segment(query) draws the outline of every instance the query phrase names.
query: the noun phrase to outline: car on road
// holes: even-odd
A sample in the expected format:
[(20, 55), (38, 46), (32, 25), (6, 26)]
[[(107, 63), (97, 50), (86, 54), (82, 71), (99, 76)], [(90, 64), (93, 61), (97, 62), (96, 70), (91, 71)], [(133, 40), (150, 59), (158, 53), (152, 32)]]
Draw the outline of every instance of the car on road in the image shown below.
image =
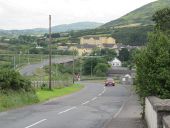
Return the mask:
[(107, 78), (105, 82), (105, 86), (115, 86), (115, 80), (114, 82), (113, 78)]

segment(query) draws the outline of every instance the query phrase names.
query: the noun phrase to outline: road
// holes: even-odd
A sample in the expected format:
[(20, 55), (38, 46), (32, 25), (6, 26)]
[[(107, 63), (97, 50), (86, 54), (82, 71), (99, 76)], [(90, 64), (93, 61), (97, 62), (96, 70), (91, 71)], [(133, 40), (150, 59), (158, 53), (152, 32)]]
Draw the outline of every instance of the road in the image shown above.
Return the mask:
[(76, 93), (59, 98), (57, 98), (47, 102), (35, 105), (33, 105), (18, 109), (6, 112), (0, 113), (0, 127), (3, 128), (103, 128), (107, 124), (110, 119), (115, 117), (119, 114), (123, 107), (125, 102), (126, 102), (131, 94), (126, 85), (122, 85), (111, 87), (104, 87), (102, 83), (92, 83), (84, 82), (85, 88), (80, 91)]
[[(26, 66), (25, 66), (19, 71), (21, 74), (26, 76), (33, 75), (37, 68), (39, 68), (49, 64), (49, 61), (47, 60), (43, 60), (45, 61), (34, 64), (30, 64)], [(63, 57), (59, 57), (55, 59), (52, 59), (52, 63), (64, 63), (69, 62), (73, 60), (72, 56), (61, 56)]]

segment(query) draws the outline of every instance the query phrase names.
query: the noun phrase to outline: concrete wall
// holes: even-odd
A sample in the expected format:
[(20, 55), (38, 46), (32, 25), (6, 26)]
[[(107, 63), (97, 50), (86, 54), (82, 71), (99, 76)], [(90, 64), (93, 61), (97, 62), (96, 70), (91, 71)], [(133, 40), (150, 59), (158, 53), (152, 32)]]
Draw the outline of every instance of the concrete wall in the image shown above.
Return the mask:
[(164, 116), (163, 119), (163, 128), (170, 128), (170, 116)]
[(170, 128), (170, 116), (169, 118), (170, 112), (170, 99), (163, 99), (165, 100), (155, 97), (147, 97), (145, 100), (145, 119), (147, 123), (148, 127), (149, 128)]
[(148, 127), (149, 128), (157, 128), (157, 114), (155, 110), (154, 110), (152, 105), (148, 99), (147, 97), (145, 100), (145, 117)]

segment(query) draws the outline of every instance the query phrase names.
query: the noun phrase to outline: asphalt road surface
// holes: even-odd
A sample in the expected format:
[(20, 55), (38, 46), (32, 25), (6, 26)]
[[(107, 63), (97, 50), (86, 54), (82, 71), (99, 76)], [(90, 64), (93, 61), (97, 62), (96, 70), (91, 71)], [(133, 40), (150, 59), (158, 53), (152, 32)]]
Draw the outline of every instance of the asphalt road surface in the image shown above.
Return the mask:
[[(49, 64), (49, 60), (45, 60), (42, 62), (34, 64), (30, 64), (26, 66), (23, 67), (19, 72), (23, 75), (30, 76), (28, 75), (33, 75), (37, 68), (39, 68), (44, 67), (44, 66)], [(72, 56), (61, 56), (63, 57), (59, 57), (55, 59), (52, 59), (52, 63), (64, 63), (69, 62), (73, 60)]]
[(125, 102), (126, 102), (131, 94), (127, 87), (124, 85), (120, 85), (113, 87), (104, 87), (102, 83), (90, 83), (84, 82), (85, 88), (80, 91), (76, 93), (59, 98), (54, 99), (50, 101), (40, 104), (33, 105), (18, 109), (0, 113), (0, 128), (104, 128), (110, 119), (116, 117), (121, 111)]

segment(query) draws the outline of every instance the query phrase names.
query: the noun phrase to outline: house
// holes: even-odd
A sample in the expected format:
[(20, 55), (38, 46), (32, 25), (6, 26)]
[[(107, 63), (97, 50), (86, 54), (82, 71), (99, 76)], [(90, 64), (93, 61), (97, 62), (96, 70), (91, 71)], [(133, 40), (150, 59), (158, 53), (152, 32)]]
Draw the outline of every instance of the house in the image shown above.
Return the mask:
[(117, 58), (114, 58), (112, 61), (108, 62), (112, 67), (121, 67), (122, 65), (121, 61)]
[(74, 50), (78, 51), (78, 53), (80, 56), (90, 54), (95, 47), (96, 49), (96, 46), (95, 45), (83, 44), (84, 45), (72, 46), (68, 49), (70, 50)]
[(115, 39), (111, 37), (107, 37), (93, 36), (84, 36), (80, 38), (80, 45), (86, 44), (91, 45), (96, 45), (96, 47), (105, 48), (105, 47), (109, 48), (113, 48), (116, 43), (116, 40)]
[(70, 47), (69, 50), (73, 50), (73, 49), (77, 50), (80, 56), (89, 54), (91, 53), (93, 49), (98, 48), (104, 48), (115, 49), (116, 45), (116, 42), (114, 38), (110, 37), (103, 37), (91, 35), (87, 36), (84, 36), (80, 38), (80, 45)]

